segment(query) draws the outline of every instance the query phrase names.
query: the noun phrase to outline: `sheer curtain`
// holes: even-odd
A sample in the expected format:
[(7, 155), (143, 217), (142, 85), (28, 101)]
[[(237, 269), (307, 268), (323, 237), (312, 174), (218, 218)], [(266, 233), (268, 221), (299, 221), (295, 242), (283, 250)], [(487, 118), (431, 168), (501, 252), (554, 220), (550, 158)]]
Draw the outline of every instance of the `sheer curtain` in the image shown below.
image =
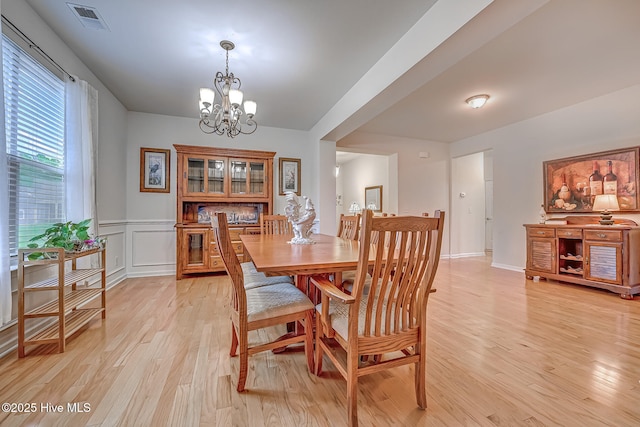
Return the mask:
[[(8, 166), (7, 162), (5, 128), (4, 95), (4, 87), (0, 83), (0, 326), (10, 321), (11, 317), (12, 302), (11, 289), (11, 280), (9, 250), (9, 209)], [(2, 70), (2, 49), (0, 49), (0, 73)]]
[(89, 233), (97, 236), (98, 227), (96, 196), (97, 151), (98, 127), (98, 94), (96, 89), (92, 87), (86, 82), (74, 77), (75, 82), (68, 78), (65, 89), (66, 96), (65, 105), (65, 151), (66, 215), (67, 221), (78, 222), (88, 218), (92, 219)]

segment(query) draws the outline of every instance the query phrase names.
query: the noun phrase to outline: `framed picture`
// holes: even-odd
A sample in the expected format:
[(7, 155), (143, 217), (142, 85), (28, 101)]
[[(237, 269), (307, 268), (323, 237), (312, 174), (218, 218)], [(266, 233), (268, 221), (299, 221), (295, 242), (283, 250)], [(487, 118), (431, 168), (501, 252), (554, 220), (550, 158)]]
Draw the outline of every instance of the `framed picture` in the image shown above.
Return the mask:
[(365, 208), (371, 210), (375, 212), (382, 212), (382, 185), (378, 186), (366, 187), (365, 190)]
[(170, 149), (140, 148), (140, 192), (149, 192), (170, 193)]
[(592, 212), (593, 202), (597, 194), (616, 194), (621, 211), (640, 211), (638, 204), (637, 193), (639, 185), (638, 179), (639, 157), (639, 147), (628, 148), (543, 162), (544, 190), (544, 206), (546, 212), (553, 213)]
[(301, 160), (292, 158), (279, 158), (279, 171), (280, 175), (279, 186), (279, 194), (284, 196), (286, 192), (292, 192), (299, 196), (301, 195)]

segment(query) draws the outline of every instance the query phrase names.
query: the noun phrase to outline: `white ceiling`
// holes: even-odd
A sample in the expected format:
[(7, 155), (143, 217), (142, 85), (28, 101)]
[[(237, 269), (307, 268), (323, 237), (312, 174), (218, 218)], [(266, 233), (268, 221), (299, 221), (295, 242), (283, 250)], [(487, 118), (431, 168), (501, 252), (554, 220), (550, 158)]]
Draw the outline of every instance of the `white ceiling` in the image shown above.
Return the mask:
[[(230, 71), (242, 79), (245, 96), (258, 102), (258, 125), (309, 131), (343, 95), (429, 10), (436, 0), (324, 0), (320, 1), (286, 0), (221, 2), (212, 0), (138, 0), (78, 0), (73, 3), (97, 8), (111, 31), (84, 29), (63, 0), (25, 0), (129, 110), (196, 118), (199, 87), (210, 86), (215, 71), (224, 71), (224, 53), (218, 42), (227, 38), (237, 45), (230, 55)], [(640, 0), (530, 0), (524, 1), (494, 0), (492, 4), (364, 107), (356, 123), (347, 129), (437, 141), (451, 142), (640, 83)], [(463, 101), (476, 93), (489, 93), (492, 97), (484, 108), (472, 111)]]

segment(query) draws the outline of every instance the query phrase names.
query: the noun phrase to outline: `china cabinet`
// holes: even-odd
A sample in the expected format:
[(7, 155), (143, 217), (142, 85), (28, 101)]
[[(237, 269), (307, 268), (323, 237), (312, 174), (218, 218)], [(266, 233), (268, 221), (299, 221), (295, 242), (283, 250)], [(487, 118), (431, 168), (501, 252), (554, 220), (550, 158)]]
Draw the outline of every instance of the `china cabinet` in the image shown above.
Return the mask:
[[(24, 357), (26, 346), (48, 344), (58, 344), (58, 352), (64, 352), (66, 339), (79, 330), (100, 313), (103, 319), (106, 317), (106, 249), (102, 247), (75, 253), (66, 253), (64, 248), (52, 248), (20, 249), (18, 265), (18, 357)], [(47, 292), (54, 297), (50, 302), (34, 307), (27, 307), (27, 294)], [(26, 268), (43, 267), (48, 276), (42, 280), (29, 283), (26, 277)], [(32, 327), (30, 319), (48, 319), (52, 320), (44, 330), (38, 331), (27, 336), (28, 328)], [(98, 253), (99, 265), (91, 268), (78, 268), (77, 260)], [(44, 253), (41, 259), (29, 259), (31, 254)], [(88, 282), (97, 279), (93, 284)]]
[(528, 279), (537, 276), (546, 279), (550, 279), (604, 289), (618, 293), (624, 298), (633, 300), (633, 295), (640, 293), (640, 228), (632, 220), (618, 219), (614, 225), (598, 225), (598, 217), (580, 216), (566, 219), (568, 224), (525, 224), (527, 236), (527, 261), (525, 272)]
[(225, 271), (211, 229), (211, 218), (217, 212), (226, 212), (237, 253), (242, 257), (242, 245), (239, 239), (239, 235), (259, 232), (258, 221), (260, 213), (271, 214), (273, 202), (273, 160), (275, 152), (180, 145), (176, 144), (177, 160), (177, 173), (176, 270), (176, 279), (181, 279), (186, 275), (219, 271)]

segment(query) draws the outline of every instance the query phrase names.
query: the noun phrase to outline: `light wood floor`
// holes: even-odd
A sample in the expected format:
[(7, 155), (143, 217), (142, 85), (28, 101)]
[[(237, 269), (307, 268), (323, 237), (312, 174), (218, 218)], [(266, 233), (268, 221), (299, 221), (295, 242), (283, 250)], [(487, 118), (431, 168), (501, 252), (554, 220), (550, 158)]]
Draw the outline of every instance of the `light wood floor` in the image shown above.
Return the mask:
[[(419, 410), (415, 403), (412, 368), (404, 367), (360, 379), (359, 413), (361, 426), (640, 426), (640, 300), (626, 301), (612, 293), (565, 284), (526, 281), (522, 273), (490, 268), (488, 258), (442, 260), (436, 281), (437, 291), (429, 301), (427, 411)], [(107, 320), (95, 320), (88, 329), (69, 341), (65, 354), (52, 353), (50, 348), (32, 348), (33, 353), (20, 361), (15, 353), (0, 360), (0, 402), (37, 403), (38, 411), (31, 414), (0, 413), (0, 425), (121, 426), (333, 426), (346, 425), (345, 383), (327, 360), (324, 364), (325, 372), (320, 379), (308, 373), (301, 350), (282, 354), (262, 353), (251, 358), (246, 394), (235, 393), (238, 359), (228, 357), (230, 323), (226, 314), (228, 284), (226, 275), (176, 281), (171, 277), (132, 279), (109, 291)], [(89, 412), (68, 413), (67, 403), (89, 403)], [(46, 413), (40, 404), (64, 405), (64, 413)]]

